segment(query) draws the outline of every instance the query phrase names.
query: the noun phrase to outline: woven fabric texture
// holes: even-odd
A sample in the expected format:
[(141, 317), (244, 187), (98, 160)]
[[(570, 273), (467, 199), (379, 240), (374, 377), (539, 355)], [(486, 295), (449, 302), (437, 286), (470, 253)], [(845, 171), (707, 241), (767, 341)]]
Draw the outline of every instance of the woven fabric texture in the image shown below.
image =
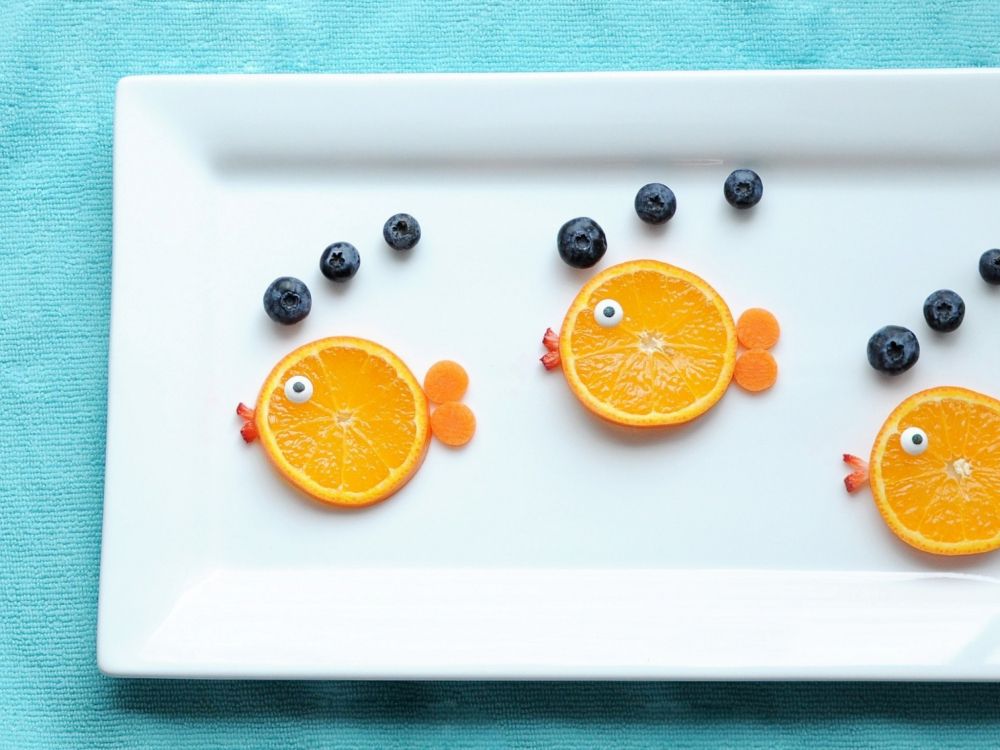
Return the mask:
[(1000, 5), (994, 0), (787, 0), (537, 0), (392, 0), (169, 2), (0, 0), (0, 748), (392, 747), (801, 747), (951, 747), (1000, 745), (1000, 689), (993, 685), (770, 684), (212, 683), (114, 680), (101, 677), (95, 667), (95, 620), (100, 541), (111, 245), (111, 152), (114, 85), (123, 75), (151, 73), (598, 70), (650, 69), (995, 66), (1000, 64)]

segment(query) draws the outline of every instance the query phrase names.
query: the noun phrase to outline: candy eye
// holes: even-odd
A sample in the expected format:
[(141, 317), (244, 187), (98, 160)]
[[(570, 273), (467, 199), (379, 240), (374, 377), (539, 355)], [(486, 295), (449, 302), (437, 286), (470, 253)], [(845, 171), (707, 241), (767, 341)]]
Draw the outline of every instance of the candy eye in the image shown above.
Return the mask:
[(919, 455), (926, 451), (928, 444), (928, 439), (926, 433), (919, 428), (913, 427), (909, 427), (904, 430), (900, 437), (901, 446), (906, 453), (914, 456)]
[(313, 394), (313, 386), (310, 380), (304, 376), (298, 375), (290, 378), (286, 381), (284, 389), (285, 395), (288, 400), (294, 403), (304, 403), (309, 401)]
[(594, 316), (595, 320), (600, 326), (609, 328), (617, 325), (623, 320), (623, 311), (621, 305), (616, 301), (612, 299), (606, 299), (599, 302), (594, 309)]

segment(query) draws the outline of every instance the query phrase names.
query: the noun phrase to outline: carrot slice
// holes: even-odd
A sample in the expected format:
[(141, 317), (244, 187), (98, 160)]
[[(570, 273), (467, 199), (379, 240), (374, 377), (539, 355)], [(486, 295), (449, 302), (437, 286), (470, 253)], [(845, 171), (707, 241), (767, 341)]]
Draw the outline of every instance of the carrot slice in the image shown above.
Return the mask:
[(760, 308), (751, 308), (742, 313), (737, 323), (737, 337), (740, 344), (747, 349), (771, 349), (777, 342), (780, 335), (780, 326), (774, 315), (766, 309)]
[(425, 376), (424, 383), (424, 391), (428, 398), (435, 403), (442, 404), (448, 401), (459, 401), (464, 395), (468, 386), (469, 378), (464, 368), (456, 362), (448, 360), (443, 360), (432, 365)]
[(747, 391), (756, 392), (766, 390), (775, 384), (777, 377), (777, 364), (773, 356), (767, 351), (763, 349), (751, 349), (737, 356), (733, 377), (736, 383)]
[(464, 445), (472, 439), (476, 428), (476, 419), (471, 409), (464, 404), (454, 401), (448, 401), (438, 406), (432, 413), (430, 419), (431, 428), (434, 435), (444, 444), (455, 447)]

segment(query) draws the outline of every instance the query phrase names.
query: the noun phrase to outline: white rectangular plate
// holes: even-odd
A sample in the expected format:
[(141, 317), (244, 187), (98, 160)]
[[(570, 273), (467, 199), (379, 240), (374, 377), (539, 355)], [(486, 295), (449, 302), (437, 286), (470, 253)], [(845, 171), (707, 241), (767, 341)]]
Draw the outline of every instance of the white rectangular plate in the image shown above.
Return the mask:
[[(1000, 674), (1000, 554), (949, 560), (915, 552), (890, 535), (866, 492), (850, 499), (843, 490), (842, 452), (864, 454), (895, 403), (924, 386), (955, 384), (998, 393), (1000, 298), (976, 274), (979, 253), (1000, 243), (1000, 74), (993, 71), (854, 72), (428, 76), (245, 76), (132, 78), (119, 86), (115, 130), (114, 264), (106, 489), (98, 642), (100, 669), (115, 675), (233, 677), (702, 678), (997, 678)], [(703, 276), (721, 292), (735, 313), (757, 304), (774, 310), (783, 324), (777, 387), (755, 398), (733, 387), (712, 411), (688, 427), (638, 435), (601, 424), (578, 405), (560, 374), (539, 366), (541, 333), (557, 325), (589, 272), (566, 268), (555, 253), (556, 229), (578, 214), (594, 216), (606, 229), (611, 247), (601, 267), (642, 256), (668, 260)], [(302, 499), (271, 470), (260, 448), (239, 440), (236, 401), (252, 401), (272, 364), (297, 345), (333, 333), (369, 337), (395, 350), (419, 376), (438, 358), (458, 358), (472, 375), (467, 399), (480, 422), (475, 441), (459, 452), (434, 443), (421, 470), (396, 497), (369, 510), (337, 513)], [(903, 377), (888, 380), (871, 371), (863, 354), (868, 335), (887, 322), (911, 326), (924, 344), (920, 363)], [(285, 273), (306, 279), (315, 297), (305, 323), (279, 331), (260, 308), (263, 289)], [(957, 289), (968, 302), (967, 320), (953, 336), (933, 336), (920, 317), (923, 297), (941, 286)], [(669, 183), (679, 197), (676, 217), (660, 231), (639, 223), (631, 207), (635, 190), (649, 180)], [(722, 180), (737, 166), (752, 166), (764, 177), (765, 199), (751, 212), (737, 213), (722, 199)], [(361, 272), (337, 289), (318, 274), (319, 252), (334, 240), (351, 240), (362, 252)], [(383, 220), (400, 210), (419, 217), (424, 237), (408, 258), (397, 256), (380, 239)]]

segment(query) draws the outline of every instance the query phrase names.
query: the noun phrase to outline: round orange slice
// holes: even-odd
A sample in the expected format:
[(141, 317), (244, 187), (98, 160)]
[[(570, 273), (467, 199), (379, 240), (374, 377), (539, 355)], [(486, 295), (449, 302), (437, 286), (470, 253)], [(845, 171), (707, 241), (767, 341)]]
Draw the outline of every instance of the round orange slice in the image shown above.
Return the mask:
[(878, 508), (889, 527), (904, 541), (919, 549), (937, 554), (958, 555), (986, 552), (1000, 547), (1000, 401), (963, 388), (940, 387), (919, 392), (903, 401), (890, 415), (879, 432), (872, 450), (869, 468), (871, 488)]
[(399, 358), (383, 346), (360, 338), (334, 337), (316, 341), (292, 351), (273, 368), (261, 389), (253, 416), (258, 435), (270, 460), (290, 482), (319, 501), (340, 506), (364, 506), (383, 500), (402, 487), (419, 467), (426, 451), (430, 436), (428, 403), (417, 379)]
[(734, 322), (728, 306), (711, 286), (691, 272), (654, 260), (637, 260), (613, 266), (596, 275), (582, 288), (565, 317), (559, 340), (559, 358), (571, 389), (585, 406), (599, 416), (616, 423), (635, 426), (661, 426), (686, 422), (704, 413), (720, 399), (730, 383), (734, 369), (737, 340)]

